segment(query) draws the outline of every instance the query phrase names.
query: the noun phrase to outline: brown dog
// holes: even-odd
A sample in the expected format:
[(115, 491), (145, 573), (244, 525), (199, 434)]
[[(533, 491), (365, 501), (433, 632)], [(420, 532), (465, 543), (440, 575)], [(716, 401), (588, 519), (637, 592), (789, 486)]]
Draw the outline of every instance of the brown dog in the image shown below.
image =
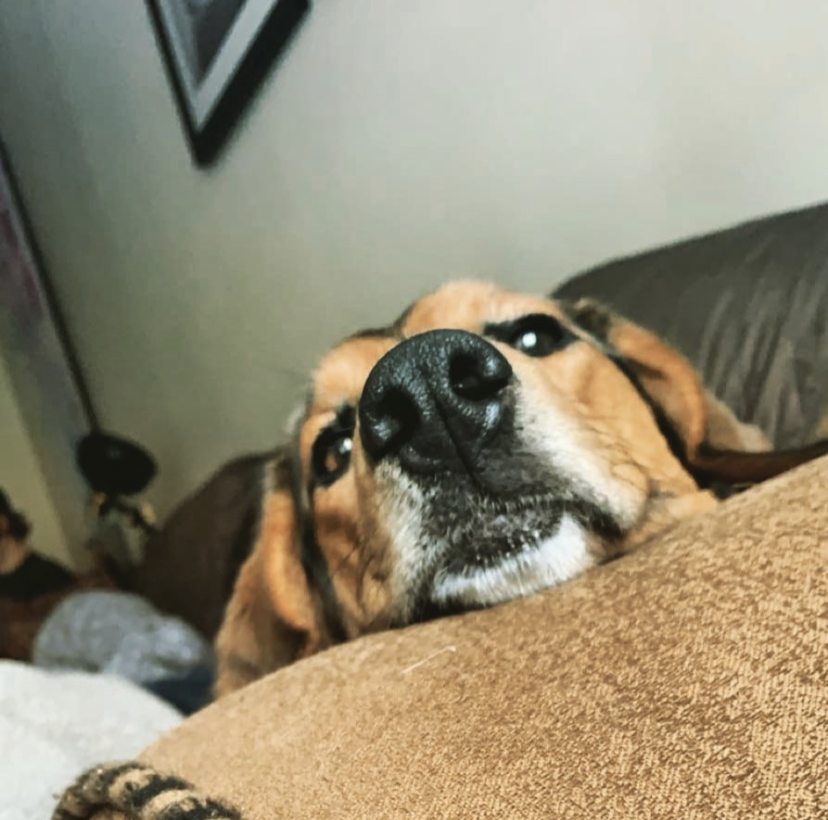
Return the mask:
[(273, 462), (263, 497), (257, 538), (237, 580), (217, 641), (219, 696), (334, 643), (446, 613), (493, 605), (562, 583), (594, 565), (624, 553), (684, 517), (708, 510), (716, 503), (715, 484), (739, 485), (761, 481), (828, 451), (826, 444), (773, 454), (758, 428), (743, 424), (705, 390), (689, 362), (653, 335), (589, 302), (561, 304), (540, 297), (507, 292), (485, 283), (453, 283), (412, 305), (393, 326), (353, 335), (325, 357), (313, 375), (311, 393), (289, 443)]

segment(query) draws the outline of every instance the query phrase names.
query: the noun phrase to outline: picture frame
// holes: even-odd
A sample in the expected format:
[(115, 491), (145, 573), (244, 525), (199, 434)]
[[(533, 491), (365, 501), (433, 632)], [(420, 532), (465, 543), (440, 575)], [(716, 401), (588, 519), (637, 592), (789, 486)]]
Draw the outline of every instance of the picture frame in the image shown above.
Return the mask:
[(176, 99), (177, 104), (195, 164), (203, 166), (212, 162), (265, 76), (282, 53), (309, 9), (309, 0), (146, 0)]
[(83, 561), (82, 549), (90, 533), (88, 515), (89, 489), (77, 465), (76, 452), (80, 440), (98, 425), (92, 402), (41, 254), (24, 207), (8, 152), (0, 138), (0, 351), (11, 382), (14, 402), (19, 410), (70, 554), (77, 560)]

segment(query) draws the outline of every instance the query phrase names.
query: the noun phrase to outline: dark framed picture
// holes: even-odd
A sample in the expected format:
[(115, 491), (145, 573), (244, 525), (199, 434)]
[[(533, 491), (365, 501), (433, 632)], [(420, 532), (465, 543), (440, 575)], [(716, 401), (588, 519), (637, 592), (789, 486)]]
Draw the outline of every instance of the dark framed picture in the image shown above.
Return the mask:
[(309, 0), (147, 0), (164, 55), (194, 159), (200, 165), (208, 164), (215, 156), (266, 74), (283, 51), (309, 8)]

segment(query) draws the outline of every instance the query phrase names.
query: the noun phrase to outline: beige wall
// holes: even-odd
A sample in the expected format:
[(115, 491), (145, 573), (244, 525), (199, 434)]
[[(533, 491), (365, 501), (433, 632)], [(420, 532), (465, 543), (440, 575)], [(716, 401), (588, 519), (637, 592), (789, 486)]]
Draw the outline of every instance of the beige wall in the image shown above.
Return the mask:
[(42, 553), (70, 565), (74, 563), (74, 557), (70, 552), (32, 445), (14, 393), (5, 360), (0, 352), (0, 486), (4, 489), (12, 504), (24, 514), (32, 526), (31, 543)]
[(411, 298), (450, 276), (494, 277), (524, 288), (545, 290), (569, 271), (612, 255), (751, 216), (825, 198), (828, 191), (828, 76), (825, 59), (828, 6), (823, 0), (764, 3), (747, 0), (553, 2), (549, 0), (318, 1), (284, 64), (265, 86), (220, 162), (208, 172), (192, 169), (142, 0), (0, 0), (0, 122), (103, 421), (148, 444), (164, 468), (153, 493), (162, 511), (225, 457), (275, 442), (289, 409), (301, 395), (304, 372), (329, 343), (356, 327), (389, 319)]

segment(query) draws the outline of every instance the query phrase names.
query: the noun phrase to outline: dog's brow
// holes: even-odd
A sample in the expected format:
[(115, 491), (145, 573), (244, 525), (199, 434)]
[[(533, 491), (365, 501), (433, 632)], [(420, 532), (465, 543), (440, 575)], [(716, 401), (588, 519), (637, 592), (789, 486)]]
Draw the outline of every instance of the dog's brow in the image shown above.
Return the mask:
[(396, 338), (400, 335), (394, 326), (384, 326), (386, 327), (371, 328), (359, 330), (349, 336), (345, 340), (346, 342), (354, 340), (376, 338), (387, 338), (391, 339)]
[(413, 302), (407, 306), (397, 318), (391, 326), (391, 328), (395, 336), (401, 336), (404, 325), (415, 306), (417, 302)]
[(407, 319), (417, 303), (416, 301), (409, 304), (391, 324), (384, 326), (364, 329), (351, 334), (346, 340), (369, 338), (376, 338), (399, 339), (403, 338), (402, 330)]
[(415, 306), (417, 302), (411, 302), (391, 324), (384, 326), (364, 329), (356, 332), (347, 337), (346, 341), (368, 338), (375, 338), (399, 340), (403, 338), (402, 330), (405, 322)]
[(602, 343), (608, 343), (614, 320), (612, 312), (607, 308), (599, 303), (588, 300), (573, 301), (559, 298), (556, 302), (567, 319)]

